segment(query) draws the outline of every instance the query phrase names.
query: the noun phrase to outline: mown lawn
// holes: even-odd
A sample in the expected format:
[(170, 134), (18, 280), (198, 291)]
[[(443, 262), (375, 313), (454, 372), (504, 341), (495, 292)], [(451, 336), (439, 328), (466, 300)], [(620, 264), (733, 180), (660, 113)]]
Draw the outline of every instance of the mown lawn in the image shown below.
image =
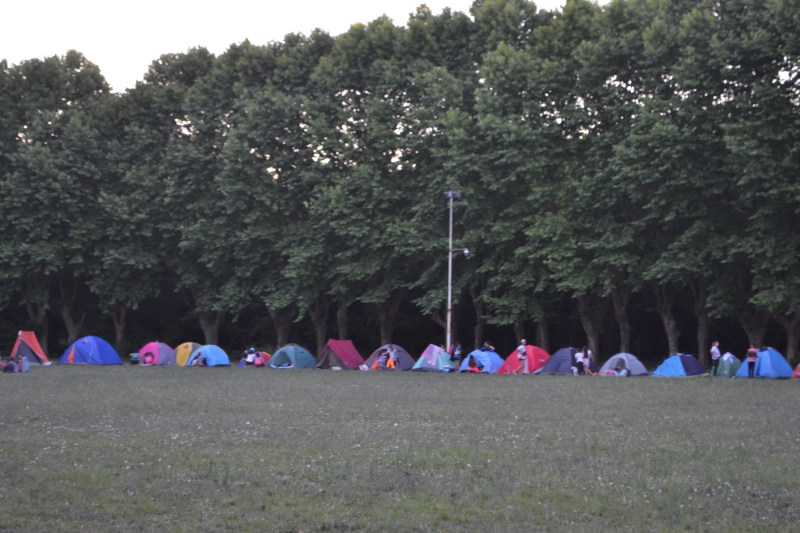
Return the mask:
[(495, 376), (235, 369), (39, 367), (24, 375), (0, 375), (0, 531), (493, 531), (800, 531), (800, 421), (798, 415), (800, 384), (786, 381), (685, 379)]

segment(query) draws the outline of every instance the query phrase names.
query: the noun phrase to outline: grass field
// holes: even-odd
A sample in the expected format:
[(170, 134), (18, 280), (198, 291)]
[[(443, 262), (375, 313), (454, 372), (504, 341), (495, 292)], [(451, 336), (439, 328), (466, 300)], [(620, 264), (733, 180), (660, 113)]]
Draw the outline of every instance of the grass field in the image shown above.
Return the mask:
[(799, 384), (788, 381), (633, 378), (548, 377), (223, 369), (39, 367), (24, 375), (0, 375), (0, 531), (521, 531), (800, 531), (800, 423), (798, 413)]

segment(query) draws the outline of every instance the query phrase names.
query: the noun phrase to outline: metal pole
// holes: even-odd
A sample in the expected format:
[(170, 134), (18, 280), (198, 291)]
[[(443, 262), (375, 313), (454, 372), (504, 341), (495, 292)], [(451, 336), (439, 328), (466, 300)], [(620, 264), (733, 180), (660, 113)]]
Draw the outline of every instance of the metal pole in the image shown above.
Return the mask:
[(452, 276), (453, 242), (453, 196), (451, 193), (450, 197), (449, 230), (448, 263), (448, 286), (447, 305), (446, 328), (446, 340), (445, 349), (449, 350), (451, 343), (451, 330), (452, 308)]

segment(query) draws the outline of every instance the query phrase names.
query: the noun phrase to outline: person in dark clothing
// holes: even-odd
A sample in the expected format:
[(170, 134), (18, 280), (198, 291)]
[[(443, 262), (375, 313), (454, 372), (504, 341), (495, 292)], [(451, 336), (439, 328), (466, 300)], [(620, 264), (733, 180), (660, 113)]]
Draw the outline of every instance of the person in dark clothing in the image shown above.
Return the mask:
[(758, 351), (755, 346), (751, 344), (747, 352), (748, 375), (749, 379), (754, 377), (754, 372), (756, 360), (758, 356)]

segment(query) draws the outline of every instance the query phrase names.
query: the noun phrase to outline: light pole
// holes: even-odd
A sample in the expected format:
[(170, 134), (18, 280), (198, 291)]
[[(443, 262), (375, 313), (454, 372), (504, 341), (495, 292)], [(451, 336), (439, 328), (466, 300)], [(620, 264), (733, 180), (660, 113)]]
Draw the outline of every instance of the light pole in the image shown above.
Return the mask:
[(456, 250), (453, 249), (453, 210), (454, 200), (461, 199), (461, 193), (453, 190), (449, 190), (444, 193), (445, 197), (449, 199), (449, 234), (448, 257), (447, 313), (446, 316), (446, 340), (445, 349), (449, 350), (451, 343), (452, 303), (452, 260), (454, 251), (463, 251), (465, 256), (469, 256), (469, 250), (465, 248)]

